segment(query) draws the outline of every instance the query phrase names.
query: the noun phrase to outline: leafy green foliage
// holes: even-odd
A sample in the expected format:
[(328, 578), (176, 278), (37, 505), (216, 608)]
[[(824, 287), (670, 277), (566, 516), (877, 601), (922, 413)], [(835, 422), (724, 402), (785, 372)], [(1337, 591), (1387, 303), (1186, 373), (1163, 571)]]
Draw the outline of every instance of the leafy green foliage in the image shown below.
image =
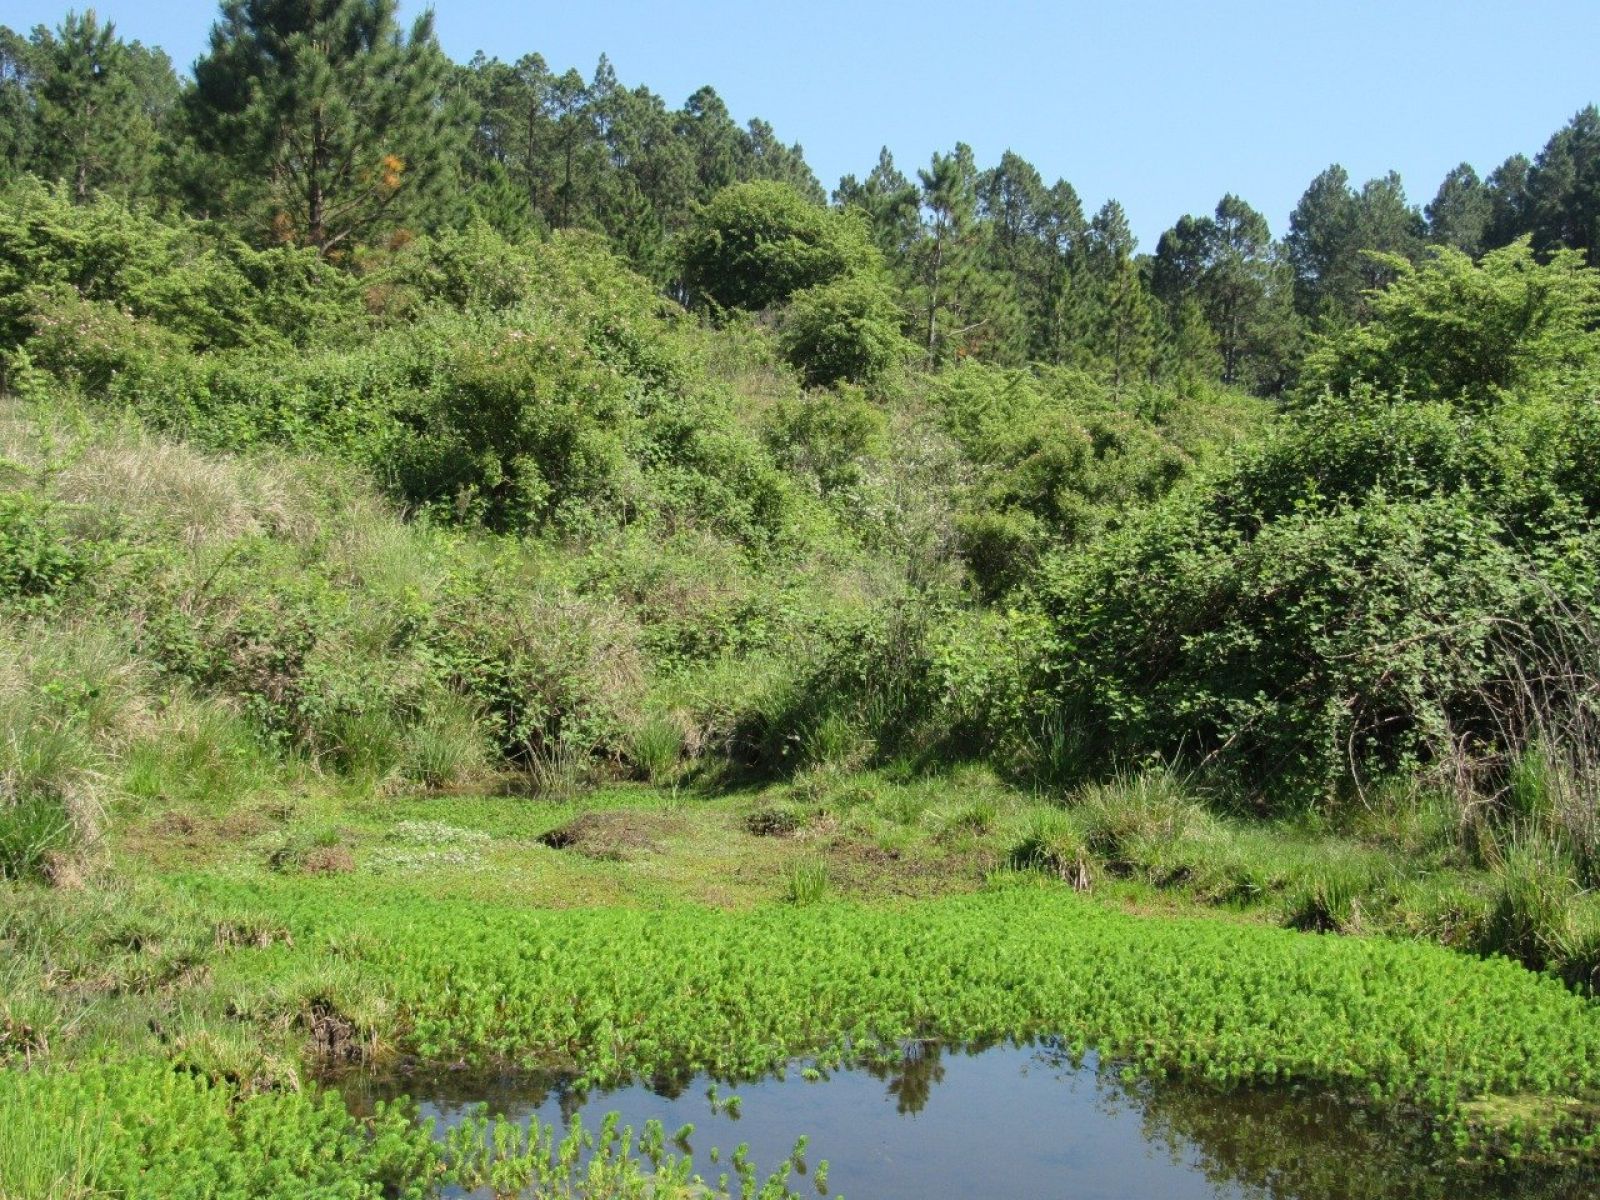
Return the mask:
[(886, 282), (872, 274), (860, 273), (797, 291), (783, 317), (781, 337), (785, 355), (810, 384), (822, 386), (843, 382), (873, 383), (910, 355), (911, 345), (900, 332), (901, 312)]
[(1183, 756), (1231, 766), (1252, 788), (1315, 794), (1449, 757), (1463, 738), (1493, 740), (1503, 734), (1491, 697), (1494, 681), (1518, 669), (1505, 658), (1499, 629), (1534, 622), (1546, 588), (1581, 609), (1594, 594), (1591, 544), (1597, 497), (1587, 482), (1597, 467), (1593, 408), (1570, 383), (1583, 370), (1592, 284), (1563, 259), (1542, 266), (1516, 246), (1474, 265), (1447, 251), (1373, 299), (1373, 321), (1327, 340), (1311, 359), (1328, 385), (1361, 362), (1382, 363), (1393, 386), (1416, 379), (1416, 398), (1357, 385), (1302, 405), (1292, 422), (1202, 488), (1147, 513), (1117, 536), (1057, 565), (1046, 605), (1059, 621), (1054, 661), (1068, 722), (1082, 739), (1086, 763), (1118, 756)]
[[(499, 1197), (563, 1195), (598, 1200), (646, 1197), (667, 1188), (728, 1199), (726, 1187), (702, 1188), (688, 1158), (668, 1151), (663, 1132), (652, 1122), (635, 1141), (632, 1129), (621, 1129), (614, 1112), (592, 1131), (578, 1118), (562, 1130), (544, 1124), (527, 1131), (505, 1119), (476, 1115), (452, 1127), (442, 1143), (431, 1136), (431, 1123), (418, 1123), (411, 1105), (381, 1103), (365, 1118), (352, 1114), (335, 1091), (246, 1091), (149, 1061), (66, 1071), (0, 1072), (0, 1184), (9, 1196), (109, 1194), (137, 1197), (298, 1197), (313, 1193), (361, 1198), (437, 1196), (445, 1189), (491, 1187)], [(792, 1161), (764, 1177), (739, 1153), (736, 1185), (748, 1200), (794, 1200), (786, 1185)]]
[[(367, 1128), (348, 1114), (338, 1098), (287, 1091), (262, 1093), (240, 1100), (234, 1089), (151, 1062), (70, 1072), (0, 1072), (0, 1111), (5, 1111), (7, 1154), (0, 1158), (0, 1185), (10, 1191), (44, 1185), (46, 1195), (103, 1191), (142, 1196), (201, 1195), (304, 1196), (307, 1188), (340, 1188), (344, 1195), (378, 1197), (392, 1186), (405, 1186), (409, 1195), (421, 1195), (418, 1184), (432, 1172), (438, 1154), (401, 1109), (385, 1110)], [(39, 1150), (25, 1151), (25, 1133), (46, 1139)], [(70, 1132), (70, 1142), (54, 1134), (53, 1125)]]
[(1488, 648), (1494, 615), (1515, 613), (1528, 601), (1523, 564), (1498, 539), (1498, 527), (1447, 501), (1405, 503), (1374, 496), (1363, 507), (1288, 514), (1250, 536), (1222, 525), (1197, 503), (1175, 505), (1062, 569), (1051, 581), (1048, 605), (1058, 624), (1055, 668), (1086, 765), (1124, 757), (1189, 755), (1227, 764), (1251, 787), (1273, 788), (1279, 800), (1335, 788), (1343, 781), (1414, 765), (1447, 749), (1456, 722), (1466, 719), (1491, 671)]
[(1457, 250), (1438, 249), (1417, 268), (1400, 259), (1389, 260), (1396, 277), (1392, 285), (1370, 298), (1371, 319), (1357, 328), (1321, 341), (1307, 357), (1303, 387), (1313, 394), (1324, 387), (1343, 392), (1360, 380), (1383, 392), (1422, 401), (1437, 400), (1479, 410), (1510, 399), (1523, 400), (1560, 393), (1593, 373), (1599, 342), (1593, 327), (1600, 308), (1600, 280), (1575, 252), (1559, 252), (1547, 262), (1536, 260), (1526, 240), (1488, 254), (1477, 265)]
[(975, 363), (945, 373), (934, 382), (930, 394), (945, 426), (977, 469), (975, 485), (960, 517), (961, 548), (980, 590), (988, 597), (1000, 596), (1030, 579), (1039, 562), (1052, 546), (1081, 546), (1140, 505), (1156, 499), (1265, 418), (1261, 409), (1228, 393), (1175, 396), (1153, 391), (1136, 404), (1121, 400), (1081, 373), (1065, 370), (1006, 371)]
[[(72, 327), (72, 322), (136, 323), (128, 339), (157, 340), (146, 352), (282, 345), (334, 338), (359, 315), (358, 292), (353, 280), (318, 263), (313, 255), (286, 249), (254, 250), (232, 235), (183, 219), (160, 221), (107, 199), (75, 206), (64, 191), (25, 178), (0, 191), (0, 351), (9, 359), (23, 348), (46, 370), (75, 360), (73, 342), (95, 332)], [(102, 375), (91, 380), (91, 387), (107, 383)], [(53, 338), (50, 328), (66, 324)]]
[(72, 537), (58, 509), (29, 492), (0, 493), (0, 597), (9, 600), (47, 600), (55, 593), (71, 586), (93, 570), (94, 548)]
[(793, 187), (768, 180), (735, 185), (717, 194), (703, 210), (685, 239), (682, 252), (686, 282), (693, 290), (725, 309), (762, 310), (806, 289), (874, 268), (878, 258), (862, 227), (851, 217), (828, 209), (805, 197)]

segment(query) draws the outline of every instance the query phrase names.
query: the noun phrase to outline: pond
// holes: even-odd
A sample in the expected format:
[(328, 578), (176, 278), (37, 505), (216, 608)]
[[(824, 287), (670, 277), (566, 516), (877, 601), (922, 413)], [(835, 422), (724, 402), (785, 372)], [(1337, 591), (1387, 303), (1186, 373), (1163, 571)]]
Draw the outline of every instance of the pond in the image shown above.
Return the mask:
[[(654, 1117), (670, 1132), (692, 1122), (696, 1171), (714, 1181), (737, 1144), (748, 1143), (752, 1161), (764, 1170), (780, 1163), (803, 1133), (813, 1176), (792, 1180), (792, 1189), (857, 1200), (1069, 1197), (1075, 1200), (1270, 1198), (1274, 1200), (1351, 1200), (1518, 1197), (1577, 1200), (1600, 1196), (1600, 1173), (1527, 1169), (1492, 1176), (1460, 1166), (1423, 1128), (1324, 1097), (1260, 1090), (1222, 1092), (1167, 1082), (1125, 1081), (1090, 1058), (1077, 1065), (1051, 1038), (1031, 1043), (960, 1049), (912, 1042), (897, 1064), (830, 1071), (817, 1080), (792, 1069), (786, 1076), (732, 1086), (700, 1077), (582, 1093), (559, 1075), (486, 1078), (461, 1074), (349, 1079), (342, 1086), (355, 1108), (402, 1094), (413, 1096), (440, 1133), (482, 1104), (515, 1120), (561, 1124), (580, 1112), (591, 1129), (611, 1110), (637, 1130)], [(825, 1190), (814, 1185), (815, 1166), (829, 1161)], [(736, 1094), (738, 1105), (712, 1104), (711, 1088), (723, 1099)], [(723, 1151), (721, 1166), (709, 1158), (713, 1145)]]

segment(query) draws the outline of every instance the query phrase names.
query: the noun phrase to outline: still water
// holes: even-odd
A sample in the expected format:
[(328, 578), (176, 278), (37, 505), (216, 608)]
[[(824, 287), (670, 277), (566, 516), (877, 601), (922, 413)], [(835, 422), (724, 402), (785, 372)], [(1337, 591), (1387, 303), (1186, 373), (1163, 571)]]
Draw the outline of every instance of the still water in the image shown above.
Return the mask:
[[(825, 1194), (807, 1176), (791, 1180), (792, 1189), (854, 1200), (939, 1200), (943, 1198), (1114, 1200), (1257, 1198), (1277, 1200), (1472, 1200), (1502, 1197), (1583, 1200), (1600, 1197), (1600, 1175), (1528, 1171), (1492, 1176), (1462, 1168), (1419, 1127), (1371, 1115), (1322, 1097), (1263, 1091), (1223, 1092), (1168, 1083), (1126, 1082), (1089, 1060), (1077, 1066), (1047, 1038), (1031, 1044), (962, 1049), (912, 1043), (894, 1066), (830, 1071), (822, 1080), (806, 1080), (800, 1073), (717, 1089), (741, 1099), (735, 1112), (711, 1103), (706, 1077), (580, 1093), (560, 1076), (490, 1078), (450, 1074), (346, 1081), (346, 1095), (356, 1105), (408, 1093), (440, 1133), (481, 1105), (521, 1122), (563, 1123), (579, 1112), (592, 1130), (610, 1110), (637, 1130), (654, 1117), (671, 1132), (690, 1122), (697, 1172), (714, 1181), (735, 1146), (747, 1142), (752, 1160), (763, 1171), (779, 1164), (800, 1134), (808, 1134), (807, 1163), (830, 1162)], [(708, 1157), (712, 1145), (724, 1151), (720, 1167)]]

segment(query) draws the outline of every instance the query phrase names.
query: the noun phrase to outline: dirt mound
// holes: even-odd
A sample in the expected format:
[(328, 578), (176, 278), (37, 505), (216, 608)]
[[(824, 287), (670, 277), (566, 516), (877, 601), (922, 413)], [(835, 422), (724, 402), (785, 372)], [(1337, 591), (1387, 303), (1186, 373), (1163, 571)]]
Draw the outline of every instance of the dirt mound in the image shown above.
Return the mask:
[(638, 856), (658, 852), (664, 839), (678, 830), (677, 822), (661, 814), (618, 810), (586, 813), (544, 834), (538, 841), (552, 849), (569, 850), (589, 858), (602, 861), (628, 861)]
[(784, 806), (765, 806), (750, 812), (744, 819), (745, 830), (756, 837), (794, 837), (801, 833), (807, 825), (805, 814), (792, 807)]

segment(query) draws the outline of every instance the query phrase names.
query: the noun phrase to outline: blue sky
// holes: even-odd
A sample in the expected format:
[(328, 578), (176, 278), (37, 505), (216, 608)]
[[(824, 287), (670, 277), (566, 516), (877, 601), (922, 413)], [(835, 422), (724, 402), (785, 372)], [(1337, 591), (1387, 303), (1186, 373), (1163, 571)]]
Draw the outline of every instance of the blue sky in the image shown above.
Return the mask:
[[(510, 60), (536, 50), (558, 69), (576, 65), (586, 77), (604, 51), (625, 84), (646, 84), (676, 106), (702, 83), (715, 85), (738, 120), (764, 117), (786, 141), (799, 141), (826, 188), (846, 172), (866, 173), (886, 143), (908, 175), (935, 150), (966, 140), (985, 166), (1010, 147), (1034, 163), (1046, 177), (1071, 180), (1091, 210), (1110, 196), (1122, 201), (1145, 250), (1181, 213), (1208, 211), (1225, 191), (1235, 191), (1267, 215), (1276, 234), (1311, 177), (1331, 162), (1340, 161), (1358, 180), (1396, 168), (1416, 203), (1427, 201), (1448, 169), (1464, 159), (1486, 173), (1512, 152), (1534, 153), (1580, 106), (1600, 100), (1591, 51), (1600, 28), (1598, 0), (1393, 0), (1389, 3), (1324, 0), (1062, 3), (839, 0), (787, 3), (578, 0), (513, 4), (479, 0), (438, 0), (435, 19), (442, 44), (459, 61), (479, 50)], [(127, 36), (165, 47), (182, 70), (202, 51), (215, 8), (188, 0), (99, 0), (95, 7)], [(67, 5), (36, 0), (0, 0), (0, 22), (19, 29), (58, 21)], [(408, 16), (424, 6), (401, 0)]]

